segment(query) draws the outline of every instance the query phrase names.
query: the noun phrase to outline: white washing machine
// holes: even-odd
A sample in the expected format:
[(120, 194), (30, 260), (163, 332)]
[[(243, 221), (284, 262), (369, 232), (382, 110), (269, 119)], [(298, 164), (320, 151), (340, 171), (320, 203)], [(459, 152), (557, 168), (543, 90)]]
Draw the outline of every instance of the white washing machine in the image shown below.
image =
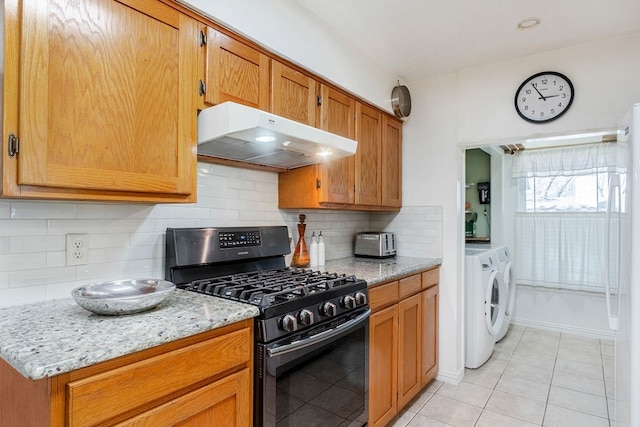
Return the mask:
[(496, 336), (503, 326), (505, 316), (506, 294), (506, 289), (498, 268), (498, 257), (496, 251), (481, 251), (470, 249), (466, 251), (465, 278), (465, 366), (469, 368), (476, 368), (482, 365), (490, 358), (495, 346)]
[(500, 341), (507, 333), (510, 323), (511, 323), (512, 313), (515, 307), (516, 289), (516, 284), (514, 275), (512, 269), (512, 261), (509, 250), (507, 246), (501, 246), (496, 249), (496, 251), (498, 258), (498, 270), (502, 275), (507, 294), (505, 310), (505, 316), (504, 321), (496, 337), (496, 342)]

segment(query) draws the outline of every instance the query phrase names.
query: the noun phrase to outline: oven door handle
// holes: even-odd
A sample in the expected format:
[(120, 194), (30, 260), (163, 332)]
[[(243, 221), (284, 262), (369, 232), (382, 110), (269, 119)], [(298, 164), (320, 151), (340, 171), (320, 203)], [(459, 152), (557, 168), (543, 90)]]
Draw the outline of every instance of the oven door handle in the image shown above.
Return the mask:
[(305, 339), (292, 342), (288, 344), (267, 349), (267, 354), (269, 357), (273, 357), (281, 355), (301, 349), (315, 344), (321, 341), (329, 339), (336, 336), (353, 327), (358, 325), (370, 317), (371, 310), (368, 308), (367, 310), (357, 317), (346, 322), (336, 327), (317, 334)]

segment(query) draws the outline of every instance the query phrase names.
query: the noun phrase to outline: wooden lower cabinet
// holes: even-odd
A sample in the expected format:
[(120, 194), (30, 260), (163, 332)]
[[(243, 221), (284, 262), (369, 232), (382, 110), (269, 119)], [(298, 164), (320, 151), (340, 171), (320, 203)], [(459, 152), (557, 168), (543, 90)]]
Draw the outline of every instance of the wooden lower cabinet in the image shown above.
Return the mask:
[(371, 315), (370, 319), (369, 374), (369, 422), (371, 426), (385, 425), (397, 414), (397, 369), (393, 368), (397, 365), (398, 307), (394, 305)]
[(421, 390), (422, 348), (421, 342), (422, 336), (421, 331), (424, 326), (422, 323), (422, 298), (421, 294), (416, 294), (397, 303), (398, 309), (399, 332), (398, 339), (398, 403), (399, 409), (403, 407)]
[(369, 423), (371, 427), (385, 426), (436, 376), (438, 365), (438, 303), (437, 299), (439, 268), (435, 268), (394, 281), (370, 288), (370, 304), (373, 311), (370, 322), (369, 387)]
[(251, 375), (250, 368), (227, 376), (227, 377), (182, 396), (116, 425), (120, 427), (146, 427), (169, 426), (192, 427), (212, 426), (221, 427), (251, 426), (252, 401), (245, 396), (250, 395)]
[(421, 386), (424, 387), (436, 376), (438, 368), (438, 312), (438, 286), (434, 286), (421, 293), (422, 303), (422, 356), (421, 379)]
[(2, 427), (41, 427), (154, 426), (208, 426), (243, 427), (252, 425), (253, 389), (253, 322), (249, 319), (235, 324), (57, 376), (34, 381), (24, 377), (0, 359), (0, 377), (5, 383), (0, 388), (0, 411), (3, 415)]

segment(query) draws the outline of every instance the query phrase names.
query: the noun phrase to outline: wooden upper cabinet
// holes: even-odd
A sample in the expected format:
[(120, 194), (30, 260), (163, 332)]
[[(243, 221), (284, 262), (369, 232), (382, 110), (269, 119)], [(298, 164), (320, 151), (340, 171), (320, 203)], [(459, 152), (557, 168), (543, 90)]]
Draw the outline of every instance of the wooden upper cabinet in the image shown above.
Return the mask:
[[(5, 77), (3, 153), (3, 195), (14, 197), (183, 202), (195, 202), (197, 58), (197, 22), (161, 2), (133, 0), (78, 0), (71, 2), (60, 0), (6, 0), (5, 5)], [(19, 137), (19, 151), (12, 157), (8, 156), (6, 142), (10, 132)]]
[[(329, 161), (280, 173), (279, 178), (279, 207), (284, 209), (291, 208), (326, 208), (347, 207), (354, 204), (354, 155), (343, 158)], [(322, 129), (351, 139), (355, 139), (355, 99), (341, 92), (326, 85), (321, 85), (318, 127)]]
[(274, 114), (312, 126), (316, 126), (317, 94), (317, 82), (311, 77), (300, 72), (277, 61), (272, 61), (272, 68), (271, 77), (272, 81), (271, 98), (271, 110)]
[(381, 162), (382, 205), (392, 207), (401, 207), (402, 203), (402, 123), (386, 115), (383, 120)]
[[(351, 97), (328, 86), (322, 84), (321, 95), (320, 120), (320, 128), (335, 134), (355, 140), (355, 100)], [(320, 201), (326, 203), (353, 204), (355, 200), (354, 189), (354, 164), (355, 156), (350, 156), (330, 161), (321, 164)]]
[(355, 164), (355, 200), (356, 204), (365, 205), (380, 205), (382, 200), (381, 189), (381, 159), (382, 129), (382, 114), (377, 110), (362, 104), (358, 103), (356, 107), (356, 138), (358, 142)]
[(245, 43), (207, 26), (207, 34), (205, 48), (206, 66), (205, 64), (206, 84), (205, 105), (215, 105), (227, 101), (231, 101), (268, 111), (270, 106), (269, 96), (270, 92), (270, 61), (269, 57)]

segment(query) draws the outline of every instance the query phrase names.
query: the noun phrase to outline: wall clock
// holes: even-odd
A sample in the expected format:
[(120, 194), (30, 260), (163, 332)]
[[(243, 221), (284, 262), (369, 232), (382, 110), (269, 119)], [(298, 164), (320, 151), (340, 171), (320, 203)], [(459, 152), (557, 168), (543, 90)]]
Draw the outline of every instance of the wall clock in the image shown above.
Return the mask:
[(547, 71), (535, 74), (525, 80), (516, 91), (515, 98), (515, 108), (519, 115), (525, 120), (535, 123), (546, 123), (561, 117), (569, 108), (573, 102), (574, 94), (574, 89), (572, 84), (568, 77), (560, 73), (552, 71)]

